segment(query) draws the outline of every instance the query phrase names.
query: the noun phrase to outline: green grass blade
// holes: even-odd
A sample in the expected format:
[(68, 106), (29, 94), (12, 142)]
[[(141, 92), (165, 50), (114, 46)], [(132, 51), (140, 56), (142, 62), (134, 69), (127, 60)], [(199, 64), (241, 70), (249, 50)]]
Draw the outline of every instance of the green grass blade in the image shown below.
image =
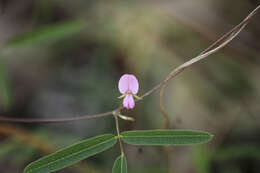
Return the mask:
[(124, 154), (121, 154), (116, 160), (113, 167), (112, 172), (113, 173), (127, 173), (127, 165), (126, 156), (125, 158)]
[(141, 130), (139, 131), (129, 131), (121, 133), (122, 139), (125, 143), (136, 145), (184, 145), (201, 144), (207, 142), (212, 139), (213, 135), (210, 134), (206, 132), (201, 131), (185, 130)]
[(25, 168), (24, 173), (48, 173), (56, 171), (71, 165), (82, 160), (101, 152), (106, 150), (116, 144), (117, 140), (117, 139), (114, 135), (110, 134), (106, 134), (100, 136), (94, 137), (80, 142), (66, 148), (44, 157), (30, 164)]
[(83, 30), (86, 26), (83, 22), (75, 21), (72, 22), (60, 23), (50, 25), (36, 29), (30, 32), (27, 32), (17, 36), (15, 36), (7, 41), (4, 48), (5, 51), (10, 49), (13, 48), (19, 48), (29, 46), (34, 46), (38, 44), (45, 43), (49, 43), (53, 41), (57, 41), (65, 38), (79, 32)]

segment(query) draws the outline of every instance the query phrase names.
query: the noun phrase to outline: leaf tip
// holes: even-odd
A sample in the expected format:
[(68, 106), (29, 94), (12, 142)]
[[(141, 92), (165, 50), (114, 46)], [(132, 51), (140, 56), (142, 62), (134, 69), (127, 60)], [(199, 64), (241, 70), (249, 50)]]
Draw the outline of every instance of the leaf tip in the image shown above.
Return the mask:
[(208, 138), (207, 142), (211, 141), (213, 139), (214, 135), (210, 133), (208, 133), (209, 138)]

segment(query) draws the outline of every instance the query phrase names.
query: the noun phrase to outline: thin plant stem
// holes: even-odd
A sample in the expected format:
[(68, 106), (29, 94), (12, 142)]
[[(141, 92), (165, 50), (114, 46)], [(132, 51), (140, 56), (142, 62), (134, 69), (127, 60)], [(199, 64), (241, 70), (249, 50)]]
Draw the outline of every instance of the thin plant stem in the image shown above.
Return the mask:
[(92, 115), (88, 115), (75, 117), (67, 118), (60, 118), (54, 119), (56, 118), (44, 119), (38, 119), (20, 118), (11, 118), (0, 116), (0, 121), (2, 122), (6, 122), (23, 123), (60, 123), (76, 121), (85, 120), (100, 118), (108, 116), (113, 114), (113, 112), (106, 112), (104, 113), (96, 114)]
[(163, 105), (163, 98), (164, 90), (166, 86), (166, 84), (165, 84), (161, 87), (160, 92), (160, 110), (165, 120), (164, 127), (164, 129), (169, 129), (170, 126), (170, 122), (168, 114), (166, 111), (165, 107)]
[(241, 27), (243, 30), (244, 28), (251, 18), (254, 17), (255, 13), (256, 15), (259, 9), (260, 9), (260, 5), (256, 7), (245, 19), (231, 30), (230, 31), (226, 33), (222, 36), (216, 41), (212, 44), (206, 49), (202, 52), (201, 51), (200, 55), (203, 54), (213, 48), (222, 41), (233, 33)]
[(115, 119), (116, 129), (119, 142), (121, 154), (124, 154), (123, 146), (120, 133), (120, 130), (118, 116), (119, 112), (117, 111), (113, 113), (113, 115)]
[[(160, 110), (162, 114), (162, 115), (165, 120), (163, 128), (165, 129), (169, 129), (170, 127), (170, 121), (169, 116), (163, 104), (163, 100), (164, 90), (166, 86), (166, 84), (165, 84), (161, 87), (160, 92)], [(173, 173), (173, 170), (170, 168), (172, 168), (171, 164), (173, 148), (168, 146), (164, 146), (164, 152), (166, 156), (166, 162), (167, 160), (166, 165), (167, 163), (168, 171), (169, 173)]]

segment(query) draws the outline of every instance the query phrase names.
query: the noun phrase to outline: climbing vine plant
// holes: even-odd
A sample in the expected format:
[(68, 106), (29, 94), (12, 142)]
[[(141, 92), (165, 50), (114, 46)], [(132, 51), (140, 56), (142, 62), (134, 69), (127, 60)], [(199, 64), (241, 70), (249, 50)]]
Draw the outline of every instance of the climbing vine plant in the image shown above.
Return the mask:
[[(0, 121), (5, 122), (36, 123), (41, 123), (60, 122), (84, 120), (103, 117), (112, 115), (115, 120), (116, 131), (115, 134), (105, 134), (84, 140), (51, 154), (31, 163), (24, 169), (24, 173), (50, 173), (62, 169), (106, 150), (112, 147), (119, 142), (121, 153), (115, 160), (114, 165), (112, 168), (112, 173), (127, 173), (127, 164), (126, 153), (124, 152), (123, 143), (132, 145), (151, 146), (186, 146), (206, 143), (212, 139), (213, 135), (207, 132), (202, 131), (169, 129), (169, 118), (163, 106), (162, 100), (164, 89), (168, 82), (187, 68), (214, 53), (225, 46), (237, 36), (241, 32), (251, 19), (257, 13), (260, 8), (260, 6), (258, 6), (240, 23), (203, 51), (197, 56), (181, 65), (169, 73), (163, 81), (148, 91), (141, 96), (137, 96), (139, 85), (137, 78), (131, 74), (125, 74), (120, 78), (118, 86), (120, 93), (122, 94), (118, 99), (123, 99), (122, 104), (116, 109), (112, 111), (99, 114), (78, 117), (59, 119), (17, 119), (2, 117), (0, 117)], [(121, 132), (119, 126), (119, 118), (128, 121), (134, 121), (133, 118), (121, 114), (122, 109), (134, 109), (136, 102), (143, 100), (147, 96), (153, 93), (160, 89), (160, 105), (161, 111), (165, 120), (165, 129), (149, 130), (142, 130)]]
[[(112, 134), (106, 134), (98, 136), (85, 140), (49, 155), (42, 158), (32, 163), (25, 168), (24, 173), (48, 173), (56, 171), (71, 165), (82, 160), (106, 150), (114, 146), (118, 141), (120, 146), (121, 154), (116, 160), (113, 167), (112, 172), (115, 173), (127, 173), (127, 163), (126, 158), (123, 147), (123, 142), (128, 144), (135, 145), (151, 146), (178, 145), (188, 145), (205, 143), (211, 139), (212, 135), (206, 132), (199, 131), (183, 130), (145, 130), (120, 132), (118, 118), (131, 121), (134, 120), (132, 117), (125, 116), (120, 114), (120, 109), (112, 112), (115, 119), (116, 129), (117, 132), (116, 135)], [(127, 109), (133, 109), (135, 105), (134, 96), (137, 100), (141, 98), (136, 95), (139, 89), (139, 84), (137, 79), (134, 75), (130, 74), (125, 74), (120, 78), (118, 86), (120, 91), (123, 95), (118, 98), (124, 98), (122, 106)]]

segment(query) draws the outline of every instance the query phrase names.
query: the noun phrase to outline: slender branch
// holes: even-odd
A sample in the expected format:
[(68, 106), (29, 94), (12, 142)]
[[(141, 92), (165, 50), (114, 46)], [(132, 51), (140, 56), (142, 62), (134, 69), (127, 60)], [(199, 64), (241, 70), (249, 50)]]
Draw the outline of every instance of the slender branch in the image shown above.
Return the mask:
[[(229, 36), (233, 33), (235, 33), (233, 32), (239, 29), (237, 28), (239, 28), (243, 25), (245, 26), (249, 21), (249, 19), (250, 21), (253, 16), (254, 18), (255, 13), (256, 15), (258, 11), (256, 10), (259, 10), (260, 6), (260, 5), (256, 7), (244, 20), (232, 29), (227, 33), (222, 36), (216, 41), (206, 49), (202, 52), (199, 54), (203, 54), (209, 50), (213, 48), (223, 40)], [(244, 28), (243, 26), (242, 30)]]
[[(186, 62), (175, 69), (169, 73), (167, 77), (160, 83), (145, 93), (137, 100), (135, 101), (137, 102), (141, 100), (145, 97), (151, 94), (159, 89), (163, 86), (167, 84), (171, 79), (175, 77), (182, 72), (187, 68), (196, 63), (202, 60), (212, 54), (216, 52), (225, 46), (237, 36), (244, 28), (248, 23), (257, 13), (260, 8), (260, 4), (240, 23), (228, 32), (221, 37), (210, 46), (199, 54), (199, 55)], [(28, 123), (51, 123), (66, 122), (84, 120), (99, 118), (107, 116), (112, 115), (114, 111), (120, 111), (124, 109), (121, 105), (120, 107), (111, 112), (107, 112), (99, 114), (89, 115), (77, 117), (68, 118), (56, 119), (35, 119), (13, 118), (0, 117), (0, 122), (7, 122)]]

